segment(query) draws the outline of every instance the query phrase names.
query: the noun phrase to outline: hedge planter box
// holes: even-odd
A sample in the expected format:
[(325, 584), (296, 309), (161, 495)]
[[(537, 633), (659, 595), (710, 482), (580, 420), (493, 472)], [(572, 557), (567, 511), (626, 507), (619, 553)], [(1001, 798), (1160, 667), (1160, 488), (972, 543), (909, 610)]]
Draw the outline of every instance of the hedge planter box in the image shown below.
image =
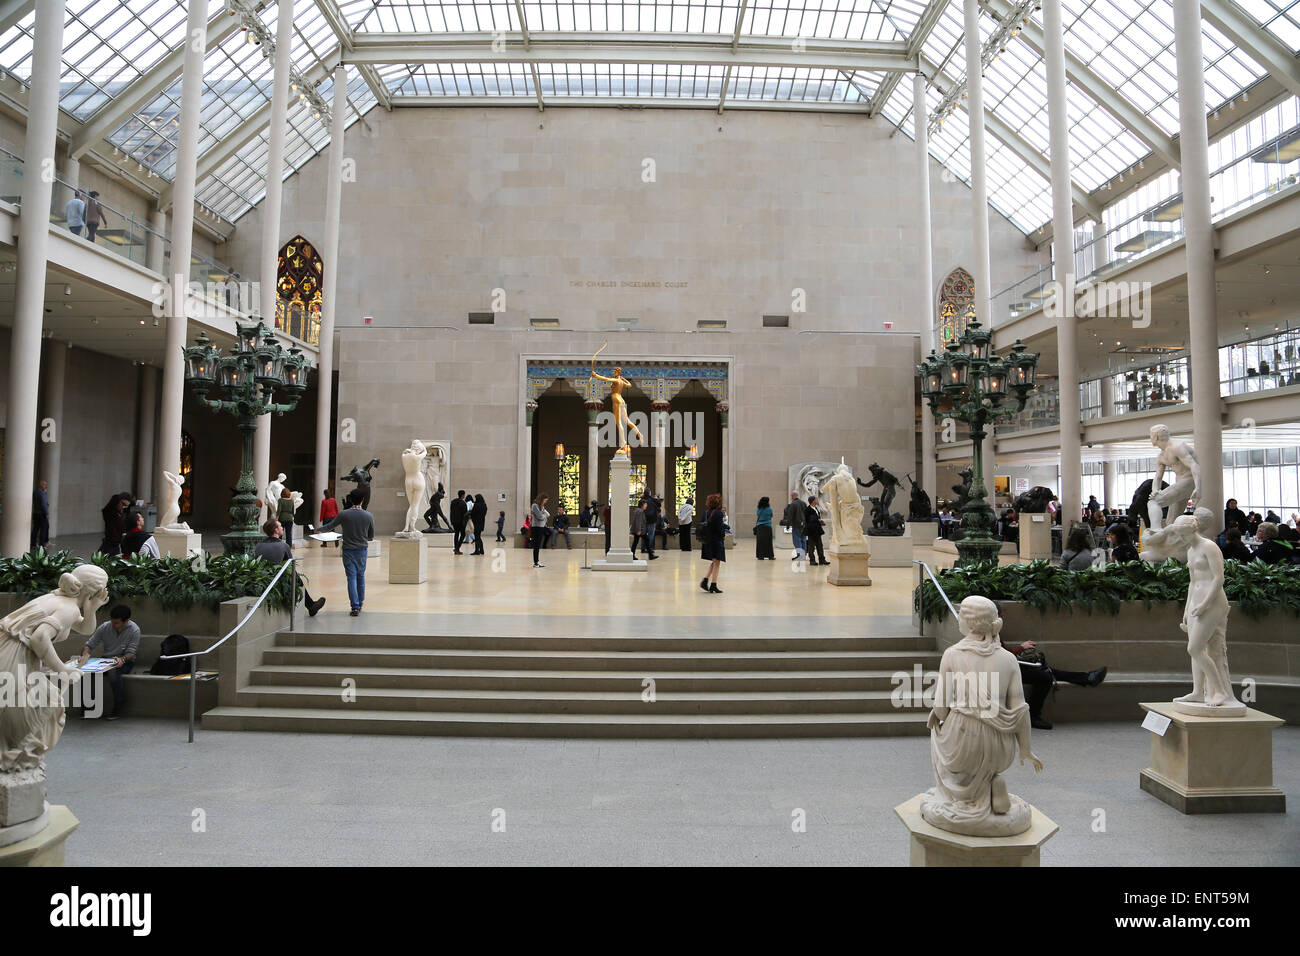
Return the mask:
[[(1003, 622), (1002, 641), (1016, 645), (1030, 639), (1039, 643), (1050, 665), (1065, 670), (1085, 671), (1105, 665), (1115, 674), (1190, 674), (1186, 635), (1180, 628), (1183, 612), (1182, 603), (1153, 603), (1149, 610), (1143, 601), (1124, 602), (1116, 615), (1103, 611), (1048, 610), (1044, 613), (1020, 601), (997, 601)], [(1233, 603), (1227, 626), (1228, 661), (1234, 683), (1246, 677), (1300, 677), (1300, 619), (1288, 612), (1271, 612), (1254, 619), (1248, 616)], [(935, 636), (940, 652), (961, 639), (956, 622), (945, 609), (943, 620), (925, 622), (925, 634)]]

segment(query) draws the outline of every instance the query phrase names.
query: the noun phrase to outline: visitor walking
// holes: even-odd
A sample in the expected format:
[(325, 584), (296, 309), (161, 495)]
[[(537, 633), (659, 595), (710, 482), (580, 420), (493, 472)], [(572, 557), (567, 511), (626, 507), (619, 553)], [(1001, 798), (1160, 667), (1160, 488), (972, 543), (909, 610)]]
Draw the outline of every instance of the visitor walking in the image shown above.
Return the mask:
[(502, 542), (506, 541), (503, 531), (505, 520), (505, 511), (501, 509), (496, 524), (496, 542)]
[(293, 546), (293, 531), (295, 511), (290, 490), (286, 487), (282, 489), (280, 499), (277, 505), (277, 519), (282, 526), (284, 541), (291, 550)]
[(483, 536), (487, 518), (487, 505), (482, 493), (477, 493), (474, 499), (474, 503), (470, 511), (470, 518), (474, 531), (474, 555), (482, 555), (486, 553), (483, 544)]
[(545, 507), (549, 499), (545, 493), (538, 495), (531, 507), (531, 545), (533, 550), (534, 568), (543, 568), (539, 561), (539, 554), (545, 535), (545, 530), (549, 515)]
[[(338, 503), (334, 496), (334, 492), (332, 488), (327, 487), (324, 491), (319, 514), (319, 524), (323, 526), (324, 523), (336, 517), (339, 512)], [(323, 548), (327, 547), (327, 542), (322, 541), (320, 546)], [(337, 539), (335, 542), (336, 548), (340, 545)]]
[(85, 225), (88, 239), (93, 243), (97, 231), (101, 225), (107, 225), (107, 219), (102, 204), (99, 200), (99, 192), (92, 190), (85, 205)]
[(791, 560), (797, 560), (805, 555), (806, 544), (804, 535), (805, 517), (806, 508), (796, 492), (792, 492), (790, 503), (786, 506), (781, 524), (791, 530), (794, 553)]
[[(811, 565), (828, 565), (823, 549), (822, 541), (824, 533), (824, 526), (818, 508), (818, 499), (815, 495), (809, 498), (805, 514), (804, 532), (806, 553)], [(814, 561), (814, 553), (817, 557)]]
[(770, 497), (764, 496), (759, 499), (756, 514), (756, 522), (754, 530), (756, 545), (756, 560), (774, 560), (772, 519), (774, 512), (770, 505)]
[(65, 220), (70, 232), (75, 235), (80, 235), (85, 223), (86, 206), (80, 190), (76, 190), (73, 197), (69, 200), (65, 207)]
[[(275, 519), (270, 519), (261, 527), (267, 538), (256, 545), (256, 555), (261, 559), (278, 566), (293, 558), (291, 546), (282, 536), (283, 532), (282, 523)], [(314, 617), (325, 604), (325, 598), (312, 599), (306, 588), (305, 580), (299, 575), (298, 584), (309, 616)], [(296, 568), (292, 573), (297, 574)]]
[(642, 542), (646, 535), (648, 521), (647, 516), (647, 500), (643, 497), (631, 514), (630, 525), (630, 532), (632, 536), (631, 548), (634, 558), (637, 552), (638, 545)]
[(345, 499), (345, 509), (332, 519), (322, 525), (321, 531), (328, 531), (337, 526), (342, 526), (342, 560), (347, 580), (352, 617), (358, 616), (364, 604), (365, 590), (365, 575), (369, 544), (374, 537), (374, 527), (373, 516), (360, 505), (364, 494), (355, 488)]
[(691, 552), (690, 543), (691, 539), (694, 511), (692, 498), (687, 498), (679, 509), (677, 514), (680, 551)]
[(33, 495), (33, 512), (30, 550), (45, 546), (49, 539), (49, 506), (47, 490), (48, 486), (46, 480), (42, 479), (38, 483)]
[(704, 578), (700, 582), (701, 589), (711, 593), (724, 593), (716, 586), (721, 563), (725, 561), (725, 547), (726, 525), (722, 507), (721, 494), (713, 493), (706, 500), (705, 529), (700, 551), (702, 559), (710, 562)]
[(468, 507), (465, 497), (465, 492), (461, 490), (457, 492), (457, 497), (450, 506), (450, 521), (454, 533), (453, 542), (453, 554), (458, 555), (462, 554), (461, 548), (465, 538), (465, 531), (468, 518)]
[(604, 551), (607, 555), (611, 546), (611, 507), (608, 501), (601, 512), (602, 524), (604, 529), (605, 541)]

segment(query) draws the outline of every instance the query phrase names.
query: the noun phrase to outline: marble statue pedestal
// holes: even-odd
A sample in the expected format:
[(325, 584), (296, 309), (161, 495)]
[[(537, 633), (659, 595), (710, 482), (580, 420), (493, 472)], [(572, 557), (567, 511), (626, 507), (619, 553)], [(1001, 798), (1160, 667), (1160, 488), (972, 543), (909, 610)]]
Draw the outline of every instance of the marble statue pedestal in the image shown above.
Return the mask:
[(610, 500), (614, 503), (611, 507), (610, 530), (610, 550), (603, 558), (591, 561), (591, 571), (648, 571), (648, 560), (635, 558), (630, 546), (630, 508), (625, 506), (631, 495), (631, 463), (629, 458), (620, 452), (611, 459)]
[(871, 564), (876, 567), (911, 567), (913, 556), (913, 530), (911, 525), (905, 525), (904, 535), (869, 535)]
[(428, 550), (421, 538), (409, 538), (393, 537), (390, 541), (390, 552), (388, 564), (388, 580), (390, 584), (422, 584), (428, 580)]
[[(368, 558), (376, 558), (382, 556), (382, 548), (380, 539), (374, 539), (369, 542), (367, 552)], [(341, 559), (343, 548), (341, 547), (332, 549), (334, 556)]]
[(1022, 561), (1052, 559), (1051, 515), (1045, 514), (1023, 514), (1019, 516), (1018, 536), (1019, 540), (1019, 556)]
[(912, 535), (913, 545), (919, 547), (932, 547), (938, 535), (938, 524), (932, 520), (927, 522), (907, 523), (907, 532)]
[(1003, 837), (968, 836), (939, 829), (922, 819), (920, 808), (923, 794), (918, 794), (893, 810), (910, 833), (909, 865), (915, 867), (1036, 867), (1040, 865), (1040, 852), (1044, 843), (1058, 832), (1059, 826), (1031, 805), (1031, 822), (1029, 830), (1016, 835)]
[(831, 563), (826, 582), (838, 586), (871, 586), (872, 582), (869, 575), (869, 564), (872, 557), (871, 551), (838, 551), (833, 547), (826, 552)]
[(1180, 713), (1172, 702), (1140, 703), (1145, 711), (1157, 713), (1171, 720), (1163, 736), (1151, 731), (1150, 766), (1140, 772), (1140, 788), (1185, 814), (1285, 812), (1285, 793), (1273, 785), (1271, 733), (1285, 721), (1247, 707), (1244, 717), (1204, 717)]
[(177, 557), (184, 558), (202, 553), (201, 537), (198, 533), (170, 532), (163, 530), (154, 530), (153, 536), (161, 557)]
[(79, 821), (65, 805), (48, 807), (43, 815), (44, 825), (22, 839), (0, 846), (0, 867), (59, 867), (64, 865), (64, 852), (67, 839), (79, 827)]

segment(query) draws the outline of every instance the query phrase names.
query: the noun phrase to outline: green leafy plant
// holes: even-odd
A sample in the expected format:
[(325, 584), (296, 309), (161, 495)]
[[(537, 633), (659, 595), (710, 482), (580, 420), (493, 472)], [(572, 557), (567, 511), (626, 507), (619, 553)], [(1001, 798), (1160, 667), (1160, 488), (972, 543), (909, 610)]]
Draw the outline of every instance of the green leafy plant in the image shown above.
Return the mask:
[[(224, 601), (240, 597), (260, 595), (277, 572), (278, 566), (252, 556), (230, 555), (205, 556), (204, 561), (167, 557), (155, 559), (141, 555), (122, 557), (97, 553), (87, 560), (66, 551), (52, 552), (39, 548), (18, 558), (0, 559), (0, 591), (18, 593), (25, 601), (55, 589), (61, 574), (69, 572), (82, 563), (92, 563), (107, 571), (110, 600), (146, 597), (156, 599), (166, 610), (177, 610), (204, 605), (214, 611)], [(290, 575), (285, 573), (267, 597), (266, 605), (275, 610), (288, 610), (291, 597)]]
[[(1148, 609), (1159, 602), (1183, 603), (1190, 580), (1186, 566), (1170, 558), (1158, 566), (1139, 561), (1069, 571), (1042, 560), (1019, 564), (998, 565), (992, 562), (938, 572), (937, 577), (953, 606), (969, 595), (980, 595), (996, 601), (1018, 601), (1044, 613), (1075, 608), (1088, 612), (1117, 614), (1126, 602), (1141, 601)], [(1269, 612), (1288, 612), (1300, 616), (1300, 567), (1289, 565), (1267, 565), (1259, 561), (1225, 563), (1225, 593), (1248, 616), (1256, 619)], [(934, 583), (927, 578), (913, 593), (913, 608), (927, 621), (941, 619), (948, 611)]]

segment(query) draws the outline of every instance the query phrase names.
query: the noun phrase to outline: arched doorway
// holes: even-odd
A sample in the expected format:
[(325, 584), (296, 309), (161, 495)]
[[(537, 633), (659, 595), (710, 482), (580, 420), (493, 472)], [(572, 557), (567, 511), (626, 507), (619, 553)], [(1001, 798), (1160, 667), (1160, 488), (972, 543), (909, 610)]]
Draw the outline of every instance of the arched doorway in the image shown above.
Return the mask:
[(276, 312), (275, 327), (312, 345), (318, 344), (322, 301), (323, 263), (313, 244), (299, 234), (291, 239), (281, 248), (278, 260)]

